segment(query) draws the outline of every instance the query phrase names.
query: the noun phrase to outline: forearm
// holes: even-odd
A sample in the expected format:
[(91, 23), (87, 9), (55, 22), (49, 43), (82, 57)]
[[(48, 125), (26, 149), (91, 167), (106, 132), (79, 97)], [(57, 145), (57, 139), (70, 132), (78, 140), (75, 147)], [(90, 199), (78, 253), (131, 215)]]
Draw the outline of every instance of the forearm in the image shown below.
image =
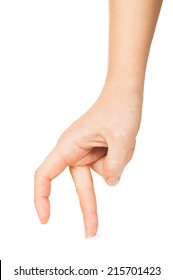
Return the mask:
[(124, 83), (125, 82), (140, 83), (138, 84), (143, 85), (145, 74), (146, 66), (150, 48), (151, 43), (155, 29), (161, 6), (163, 0), (109, 0), (109, 44), (108, 67), (107, 76), (106, 80), (120, 80)]

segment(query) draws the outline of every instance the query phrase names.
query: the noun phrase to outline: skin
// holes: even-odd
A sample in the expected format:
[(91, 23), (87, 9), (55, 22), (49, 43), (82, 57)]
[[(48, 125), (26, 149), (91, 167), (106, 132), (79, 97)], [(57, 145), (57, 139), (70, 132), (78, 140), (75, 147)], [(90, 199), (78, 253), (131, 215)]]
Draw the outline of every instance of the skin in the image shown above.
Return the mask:
[(37, 212), (41, 223), (47, 223), (50, 215), (50, 208), (49, 197), (51, 189), (51, 181), (59, 175), (68, 166), (74, 182), (79, 199), (84, 221), (86, 237), (92, 237), (97, 233), (98, 225), (98, 220), (96, 200), (91, 172), (90, 168), (102, 176), (108, 185), (112, 186), (117, 184), (125, 167), (132, 157), (135, 148), (136, 138), (140, 125), (141, 120), (144, 82), (147, 61), (151, 43), (155, 29), (161, 6), (163, 0), (109, 0), (109, 47), (107, 76), (102, 90), (97, 100), (93, 106), (69, 127), (60, 137), (56, 145), (35, 173), (35, 178), (34, 199)]

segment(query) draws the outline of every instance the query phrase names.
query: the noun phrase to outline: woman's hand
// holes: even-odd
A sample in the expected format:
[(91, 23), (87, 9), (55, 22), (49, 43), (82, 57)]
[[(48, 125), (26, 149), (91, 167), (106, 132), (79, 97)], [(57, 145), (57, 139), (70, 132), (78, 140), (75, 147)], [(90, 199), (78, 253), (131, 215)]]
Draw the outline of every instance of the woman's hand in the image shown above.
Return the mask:
[(68, 165), (74, 182), (79, 199), (84, 219), (86, 237), (94, 236), (97, 232), (98, 224), (96, 201), (92, 177), (90, 169), (91, 168), (102, 176), (108, 185), (112, 186), (117, 184), (126, 165), (132, 157), (135, 146), (136, 136), (139, 129), (141, 117), (143, 88), (134, 83), (110, 81), (106, 81), (102, 91), (96, 103), (81, 117), (70, 126), (61, 136), (56, 146), (37, 170), (35, 174), (35, 204), (41, 223), (47, 223), (50, 213), (49, 194), (50, 196), (51, 181), (61, 173)]

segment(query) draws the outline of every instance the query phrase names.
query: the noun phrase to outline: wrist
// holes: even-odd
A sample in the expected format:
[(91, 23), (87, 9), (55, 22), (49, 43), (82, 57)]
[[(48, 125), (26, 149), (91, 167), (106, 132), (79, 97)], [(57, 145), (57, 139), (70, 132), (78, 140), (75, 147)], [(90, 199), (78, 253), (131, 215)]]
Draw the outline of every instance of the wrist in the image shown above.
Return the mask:
[(146, 54), (142, 54), (138, 55), (132, 54), (127, 57), (127, 56), (120, 54), (116, 57), (112, 56), (109, 57), (107, 71), (106, 80), (109, 81), (113, 81), (117, 80), (121, 82), (121, 84), (138, 85), (143, 87), (145, 78), (146, 67), (147, 65), (148, 53)]
[(110, 86), (113, 88), (118, 89), (121, 91), (124, 89), (126, 93), (129, 89), (131, 92), (135, 92), (139, 94), (143, 94), (144, 86), (144, 76), (143, 78), (135, 77), (134, 78), (129, 76), (121, 75), (109, 75), (109, 73), (108, 73), (105, 80), (105, 84), (104, 87)]

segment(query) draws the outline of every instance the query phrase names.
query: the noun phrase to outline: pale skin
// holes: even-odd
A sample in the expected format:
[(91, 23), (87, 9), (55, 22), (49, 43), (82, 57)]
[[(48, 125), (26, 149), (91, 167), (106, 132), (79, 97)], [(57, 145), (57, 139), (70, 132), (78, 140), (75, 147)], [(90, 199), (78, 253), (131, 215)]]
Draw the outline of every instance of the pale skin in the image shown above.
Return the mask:
[(85, 237), (91, 237), (96, 235), (98, 227), (98, 220), (96, 200), (91, 172), (91, 168), (96, 172), (101, 175), (108, 185), (113, 186), (117, 184), (127, 163), (131, 160), (135, 148), (136, 138), (140, 126), (142, 110), (143, 91), (146, 67), (151, 43), (162, 3), (162, 0), (109, 0), (109, 41), (108, 64), (107, 74), (103, 88), (97, 100), (90, 109), (71, 125), (60, 137), (55, 147), (50, 153), (35, 173), (35, 184), (34, 199), (37, 212), (41, 223), (46, 224), (50, 215), (50, 206), (49, 199), (51, 188), (51, 181), (64, 171), (65, 167), (69, 167), (77, 192), (83, 216), (85, 228)]

